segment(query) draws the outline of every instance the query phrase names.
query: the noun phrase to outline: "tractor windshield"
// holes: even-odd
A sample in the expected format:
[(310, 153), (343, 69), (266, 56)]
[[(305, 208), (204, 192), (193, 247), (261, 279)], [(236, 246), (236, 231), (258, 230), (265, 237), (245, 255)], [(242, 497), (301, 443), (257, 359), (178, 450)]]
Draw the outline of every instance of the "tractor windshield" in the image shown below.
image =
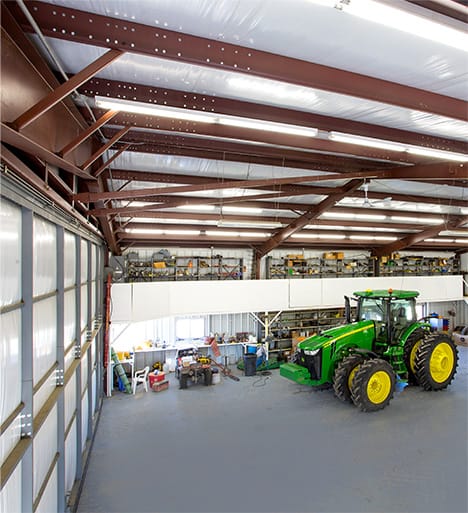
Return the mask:
[(387, 311), (383, 303), (382, 298), (362, 298), (359, 305), (359, 320), (372, 320), (380, 322), (386, 322)]

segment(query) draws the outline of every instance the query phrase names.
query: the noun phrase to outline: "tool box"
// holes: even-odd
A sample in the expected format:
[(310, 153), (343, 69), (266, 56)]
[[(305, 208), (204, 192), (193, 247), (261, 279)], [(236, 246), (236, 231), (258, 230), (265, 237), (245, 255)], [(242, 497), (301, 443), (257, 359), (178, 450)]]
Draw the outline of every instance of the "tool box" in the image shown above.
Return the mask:
[(169, 381), (167, 380), (163, 380), (165, 381), (156, 382), (155, 381), (151, 387), (154, 392), (159, 392), (168, 389), (169, 383)]
[(161, 372), (157, 374), (153, 374), (153, 373), (148, 375), (149, 383), (150, 387), (153, 387), (153, 384), (159, 382), (161, 382), (165, 380), (165, 373), (163, 372)]

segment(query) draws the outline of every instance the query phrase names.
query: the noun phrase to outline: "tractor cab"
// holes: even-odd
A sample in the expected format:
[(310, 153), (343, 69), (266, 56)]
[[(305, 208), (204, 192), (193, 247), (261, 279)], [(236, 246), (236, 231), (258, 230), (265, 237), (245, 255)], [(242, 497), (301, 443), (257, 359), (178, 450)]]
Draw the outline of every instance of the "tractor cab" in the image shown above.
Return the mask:
[(417, 321), (416, 314), (416, 297), (420, 294), (415, 291), (395, 291), (390, 289), (386, 290), (355, 292), (358, 301), (357, 310), (357, 321), (371, 320), (374, 321), (376, 329), (376, 339), (378, 343), (393, 344), (397, 344), (405, 330)]

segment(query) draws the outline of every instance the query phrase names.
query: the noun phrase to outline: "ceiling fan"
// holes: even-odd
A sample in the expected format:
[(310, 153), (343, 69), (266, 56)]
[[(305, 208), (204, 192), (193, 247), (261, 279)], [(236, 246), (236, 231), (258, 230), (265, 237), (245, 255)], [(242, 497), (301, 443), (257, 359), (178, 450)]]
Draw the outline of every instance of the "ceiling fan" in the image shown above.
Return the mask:
[(364, 194), (364, 200), (362, 204), (363, 207), (368, 208), (374, 208), (378, 207), (378, 204), (382, 204), (385, 206), (389, 206), (389, 203), (392, 199), (392, 197), (387, 197), (381, 200), (369, 200), (368, 195), (368, 191), (369, 183), (365, 182), (363, 186)]

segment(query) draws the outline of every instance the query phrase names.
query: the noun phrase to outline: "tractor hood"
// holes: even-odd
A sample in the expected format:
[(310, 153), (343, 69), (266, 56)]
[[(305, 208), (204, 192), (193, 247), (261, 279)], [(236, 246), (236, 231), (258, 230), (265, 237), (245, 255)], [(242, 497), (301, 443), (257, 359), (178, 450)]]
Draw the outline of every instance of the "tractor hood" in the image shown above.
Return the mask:
[(374, 321), (370, 320), (365, 320), (328, 329), (317, 335), (312, 336), (298, 343), (297, 350), (314, 351), (321, 348), (327, 347), (333, 343), (348, 338), (346, 337), (362, 334), (370, 330), (374, 331)]

